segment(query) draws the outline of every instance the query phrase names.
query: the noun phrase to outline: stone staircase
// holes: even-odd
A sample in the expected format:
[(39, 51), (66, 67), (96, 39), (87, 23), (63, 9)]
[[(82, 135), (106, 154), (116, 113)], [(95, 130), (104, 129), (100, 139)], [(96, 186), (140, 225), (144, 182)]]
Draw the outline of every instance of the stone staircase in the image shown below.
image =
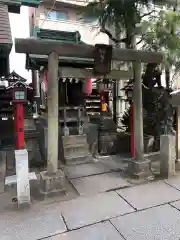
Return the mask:
[(87, 135), (85, 134), (81, 135), (75, 135), (63, 136), (62, 138), (64, 153), (64, 158), (65, 164), (69, 164), (67, 165), (74, 164), (78, 164), (92, 161), (93, 159), (91, 154), (89, 150), (89, 145), (87, 141)]
[[(86, 116), (85, 109), (83, 106), (77, 107), (79, 106), (68, 106), (66, 107), (60, 107), (59, 110), (59, 160), (65, 164), (79, 164), (92, 161), (93, 159), (92, 155), (89, 150), (90, 148), (87, 137), (88, 133), (87, 124), (88, 126), (88, 117)], [(47, 147), (47, 115), (46, 113), (41, 116), (39, 120), (40, 122), (40, 126), (43, 130), (42, 132), (40, 129), (40, 135), (43, 140), (40, 144), (42, 149), (43, 149), (45, 157), (46, 159)], [(83, 134), (79, 134), (79, 124), (80, 120), (83, 127)], [(66, 126), (69, 130), (69, 135), (65, 136), (64, 131), (64, 127)]]

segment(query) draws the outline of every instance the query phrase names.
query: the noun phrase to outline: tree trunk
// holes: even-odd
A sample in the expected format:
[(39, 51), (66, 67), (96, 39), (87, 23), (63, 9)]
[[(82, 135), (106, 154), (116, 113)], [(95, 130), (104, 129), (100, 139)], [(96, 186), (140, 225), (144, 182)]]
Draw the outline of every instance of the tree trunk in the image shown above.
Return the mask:
[(165, 133), (168, 134), (172, 134), (173, 130), (173, 111), (172, 106), (170, 102), (171, 97), (170, 94), (170, 69), (171, 68), (167, 67), (165, 69), (165, 73), (166, 89), (167, 93), (166, 94), (164, 97), (165, 101), (164, 99), (165, 108), (164, 110), (165, 112)]
[(116, 109), (117, 111), (116, 107), (117, 103), (116, 105), (116, 100), (117, 88), (116, 90), (117, 84), (117, 80), (115, 80), (115, 82), (113, 84), (113, 119), (116, 124), (117, 124), (117, 116)]
[[(120, 79), (116, 79), (114, 83), (113, 92), (114, 99), (113, 100), (113, 114), (114, 116), (113, 117), (114, 121), (118, 126), (120, 114), (121, 113), (121, 109), (119, 108), (120, 106), (120, 102), (121, 100), (119, 98), (119, 84), (118, 84)], [(117, 24), (115, 26), (115, 38), (119, 40), (121, 36), (119, 32), (119, 28)], [(117, 63), (116, 66), (116, 70), (120, 70), (120, 67)], [(115, 48), (119, 48), (120, 46), (120, 44), (118, 43), (114, 45), (117, 47)]]
[(165, 75), (166, 89), (169, 90), (170, 88), (170, 70), (167, 66), (166, 68), (165, 71)]

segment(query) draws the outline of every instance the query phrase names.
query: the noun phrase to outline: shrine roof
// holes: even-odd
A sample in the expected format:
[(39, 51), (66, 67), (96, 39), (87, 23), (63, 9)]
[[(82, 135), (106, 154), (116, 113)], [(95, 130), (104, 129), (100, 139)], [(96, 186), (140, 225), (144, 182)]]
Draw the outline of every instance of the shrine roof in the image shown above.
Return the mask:
[(14, 71), (13, 71), (4, 79), (10, 83), (14, 83), (18, 81), (22, 82), (26, 82), (27, 80), (18, 74)]
[(33, 30), (32, 38), (36, 38), (44, 40), (54, 40), (61, 43), (70, 43), (83, 44), (87, 45), (81, 39), (81, 35), (79, 31), (66, 31), (54, 30), (35, 27)]
[(25, 87), (27, 89), (32, 90), (34, 89), (27, 84), (27, 83), (21, 81), (17, 81), (15, 82), (6, 88), (8, 90), (12, 89), (16, 87)]
[[(67, 43), (72, 43), (84, 46), (89, 45), (87, 44), (81, 40), (81, 34), (77, 31), (62, 31), (47, 29), (43, 29), (35, 27), (33, 30), (33, 36), (30, 38), (37, 39), (41, 39), (42, 41), (46, 40), (50, 40), (51, 42), (55, 42), (60, 44)], [(81, 67), (88, 67), (93, 65), (94, 60), (92, 59), (85, 59), (73, 57), (73, 58), (59, 56), (59, 65), (62, 66), (72, 66), (74, 67), (84, 65)], [(39, 66), (43, 66), (47, 64), (48, 55), (30, 54), (28, 54), (26, 58), (26, 68), (29, 69), (39, 69)]]
[[(82, 58), (69, 57), (65, 57), (59, 56), (59, 66), (62, 67), (66, 67), (83, 68), (92, 68), (94, 64), (94, 59)], [(47, 55), (30, 54), (26, 56), (26, 68), (29, 69), (40, 69), (40, 66), (46, 66), (48, 62), (48, 55)]]

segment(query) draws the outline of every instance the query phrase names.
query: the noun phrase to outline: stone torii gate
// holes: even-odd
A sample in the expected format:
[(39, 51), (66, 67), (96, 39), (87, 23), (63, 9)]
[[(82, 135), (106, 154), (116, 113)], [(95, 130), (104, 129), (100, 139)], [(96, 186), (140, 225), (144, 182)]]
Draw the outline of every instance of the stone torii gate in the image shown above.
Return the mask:
[[(48, 55), (48, 79), (49, 77), (48, 86), (48, 155), (48, 167), (47, 172), (56, 175), (58, 171), (58, 90), (57, 86), (58, 72), (58, 67), (59, 57), (80, 58), (85, 58), (94, 59), (94, 46), (90, 45), (77, 44), (69, 43), (61, 43), (57, 41), (36, 39), (32, 38), (22, 39), (17, 38), (15, 41), (15, 52), (20, 53), (31, 54)], [(148, 63), (159, 63), (162, 61), (163, 55), (160, 53), (141, 51), (129, 49), (120, 49), (114, 48), (112, 60), (127, 62), (132, 62), (136, 65), (133, 102), (134, 100), (134, 109), (135, 151), (136, 159), (133, 159), (131, 166), (131, 173), (136, 176), (140, 176), (149, 173), (149, 162), (144, 160), (143, 126), (142, 88), (141, 81), (142, 66), (141, 62)]]

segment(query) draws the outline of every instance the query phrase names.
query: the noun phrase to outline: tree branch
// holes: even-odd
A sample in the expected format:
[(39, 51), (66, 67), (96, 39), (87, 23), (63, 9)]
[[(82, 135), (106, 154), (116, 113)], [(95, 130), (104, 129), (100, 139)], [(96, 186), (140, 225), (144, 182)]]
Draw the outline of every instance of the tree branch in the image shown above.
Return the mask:
[(117, 39), (106, 29), (105, 28), (101, 28), (100, 31), (101, 32), (106, 34), (111, 40), (117, 44), (120, 43), (126, 43), (127, 39), (128, 38)]
[(144, 39), (142, 35), (142, 38), (136, 43), (137, 45), (141, 43)]
[(154, 12), (156, 11), (154, 10), (152, 10), (152, 11), (142, 15), (141, 18), (143, 18), (150, 15)]

